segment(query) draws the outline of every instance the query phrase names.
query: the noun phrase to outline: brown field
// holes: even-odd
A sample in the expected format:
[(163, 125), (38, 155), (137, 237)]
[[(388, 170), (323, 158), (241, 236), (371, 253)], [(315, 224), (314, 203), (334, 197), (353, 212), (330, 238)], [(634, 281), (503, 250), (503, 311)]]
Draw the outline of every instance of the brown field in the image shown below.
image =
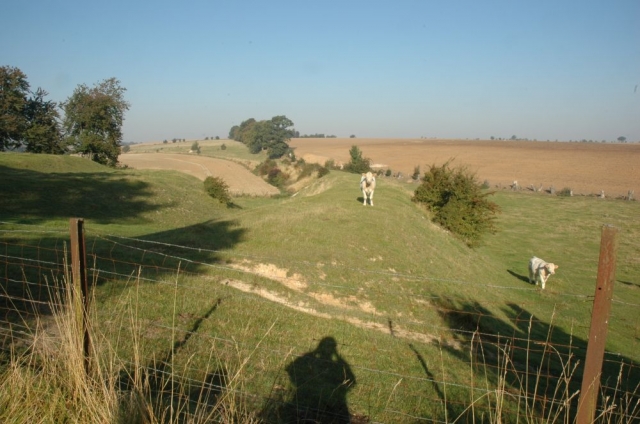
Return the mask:
[(135, 169), (158, 169), (175, 170), (187, 173), (203, 181), (207, 176), (222, 177), (228, 185), (230, 193), (234, 195), (242, 194), (260, 196), (268, 196), (278, 194), (279, 190), (262, 179), (248, 171), (245, 167), (230, 161), (203, 156), (183, 154), (145, 153), (130, 153), (119, 155), (119, 162)]
[(416, 165), (424, 172), (431, 164), (439, 165), (452, 158), (454, 166), (464, 165), (474, 172), (481, 183), (486, 180), (494, 187), (508, 187), (515, 180), (524, 188), (542, 185), (545, 190), (553, 186), (558, 190), (569, 186), (576, 194), (599, 194), (603, 189), (607, 197), (627, 196), (628, 190), (634, 190), (640, 196), (640, 144), (583, 143), (518, 141), (486, 141), (407, 139), (297, 138), (290, 141), (289, 145), (295, 149), (295, 154), (309, 162), (324, 164), (328, 159), (333, 159), (337, 164), (350, 162), (350, 146), (357, 145), (365, 157), (371, 159), (372, 165), (392, 170), (395, 175), (398, 171), (406, 176), (412, 174)]

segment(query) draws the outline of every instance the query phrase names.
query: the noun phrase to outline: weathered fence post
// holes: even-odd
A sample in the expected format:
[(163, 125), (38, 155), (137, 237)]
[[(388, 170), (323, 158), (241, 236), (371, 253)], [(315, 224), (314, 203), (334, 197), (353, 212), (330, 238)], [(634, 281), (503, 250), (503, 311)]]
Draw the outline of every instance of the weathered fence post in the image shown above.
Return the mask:
[(585, 364), (576, 420), (576, 424), (589, 424), (593, 422), (595, 416), (607, 334), (609, 317), (615, 277), (617, 240), (617, 228), (605, 224), (602, 229), (600, 251), (597, 278)]
[(82, 218), (70, 218), (70, 225), (71, 252), (72, 266), (72, 280), (73, 308), (75, 315), (78, 330), (82, 330), (83, 338), (84, 366), (87, 374), (90, 372), (90, 341), (88, 329), (89, 293), (86, 271), (86, 252), (83, 226), (84, 222)]

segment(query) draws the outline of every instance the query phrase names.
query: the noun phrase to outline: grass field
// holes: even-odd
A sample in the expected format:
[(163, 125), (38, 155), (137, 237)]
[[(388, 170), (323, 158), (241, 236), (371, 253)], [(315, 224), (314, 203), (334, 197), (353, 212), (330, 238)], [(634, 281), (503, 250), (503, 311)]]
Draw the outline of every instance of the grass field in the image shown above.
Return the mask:
[[(638, 203), (582, 197), (565, 198), (536, 193), (498, 191), (492, 198), (501, 206), (497, 234), (486, 237), (483, 245), (474, 250), (430, 222), (427, 212), (409, 200), (415, 186), (389, 178), (379, 178), (375, 207), (362, 207), (356, 175), (334, 171), (297, 192), (296, 197), (238, 197), (233, 208), (226, 208), (206, 196), (200, 180), (180, 172), (105, 168), (78, 158), (3, 153), (0, 157), (0, 175), (4, 183), (0, 193), (0, 237), (6, 257), (46, 257), (49, 251), (60, 252), (70, 216), (85, 217), (88, 251), (94, 267), (95, 329), (101, 358), (111, 366), (109, 374), (126, 389), (128, 378), (143, 373), (153, 387), (158, 372), (171, 374), (169, 386), (186, 397), (204, 381), (217, 381), (215, 397), (238, 395), (232, 404), (246, 406), (245, 415), (260, 419), (291, 415), (290, 404), (313, 410), (324, 406), (338, 412), (347, 407), (353, 421), (402, 422), (487, 420), (502, 412), (506, 421), (540, 422), (556, 409), (548, 400), (566, 396), (553, 390), (564, 381), (565, 370), (584, 357), (597, 267), (601, 225), (610, 224), (619, 229), (618, 263), (603, 380), (605, 387), (615, 387), (621, 361), (627, 364), (621, 390), (632, 393), (639, 381), (640, 349), (640, 228)], [(330, 364), (342, 375), (324, 382), (335, 395), (331, 401), (322, 393), (304, 390), (297, 367), (316, 367), (310, 358), (323, 358), (323, 368)], [(543, 292), (526, 282), (528, 258), (534, 254), (560, 265)], [(23, 279), (46, 280), (39, 276), (28, 276), (27, 261), (6, 260), (4, 290), (17, 296)], [(242, 152), (211, 150), (243, 161)], [(568, 388), (579, 388), (580, 364)], [(4, 327), (13, 323), (14, 317), (5, 313)], [(355, 385), (343, 385), (348, 370)]]

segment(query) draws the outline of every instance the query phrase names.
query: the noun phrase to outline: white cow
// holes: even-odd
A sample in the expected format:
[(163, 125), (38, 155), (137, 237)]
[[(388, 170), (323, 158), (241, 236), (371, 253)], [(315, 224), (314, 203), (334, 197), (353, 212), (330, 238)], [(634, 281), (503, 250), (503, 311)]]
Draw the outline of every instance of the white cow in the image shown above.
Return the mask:
[(551, 275), (555, 274), (555, 271), (559, 266), (552, 263), (548, 263), (541, 259), (533, 255), (529, 262), (529, 282), (536, 285), (540, 284), (542, 289), (545, 289), (545, 284), (549, 277)]
[(368, 173), (363, 173), (360, 182), (360, 187), (362, 191), (363, 195), (363, 205), (367, 205), (367, 200), (368, 198), (372, 207), (373, 205), (373, 200), (374, 190), (376, 185), (376, 181), (374, 176), (373, 176), (372, 172), (366, 172)]

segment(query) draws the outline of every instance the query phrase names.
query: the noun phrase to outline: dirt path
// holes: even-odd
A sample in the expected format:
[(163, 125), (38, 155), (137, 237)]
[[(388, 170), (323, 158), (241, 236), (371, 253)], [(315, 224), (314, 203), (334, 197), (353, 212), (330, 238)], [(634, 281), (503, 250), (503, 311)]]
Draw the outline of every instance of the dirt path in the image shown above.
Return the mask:
[(231, 161), (203, 156), (180, 154), (148, 153), (128, 153), (119, 156), (119, 162), (135, 169), (152, 169), (175, 170), (190, 174), (201, 180), (211, 176), (223, 178), (228, 185), (232, 195), (272, 196), (279, 193), (278, 189), (271, 185), (242, 166)]
[(636, 198), (640, 197), (640, 144), (584, 143), (514, 141), (427, 140), (423, 139), (304, 139), (291, 139), (290, 146), (295, 148), (296, 155), (308, 161), (323, 164), (328, 159), (333, 159), (337, 163), (346, 163), (350, 160), (349, 151), (352, 145), (357, 145), (366, 157), (371, 159), (372, 163), (406, 175), (412, 175), (415, 166), (420, 166), (423, 173), (432, 164), (438, 165), (452, 158), (454, 165), (465, 165), (477, 175), (479, 181), (488, 181), (493, 186), (508, 187), (515, 179), (523, 187), (535, 186), (547, 189), (552, 185), (558, 190), (568, 186), (577, 194), (599, 194), (602, 189), (607, 197), (625, 196), (630, 189), (635, 191)]

